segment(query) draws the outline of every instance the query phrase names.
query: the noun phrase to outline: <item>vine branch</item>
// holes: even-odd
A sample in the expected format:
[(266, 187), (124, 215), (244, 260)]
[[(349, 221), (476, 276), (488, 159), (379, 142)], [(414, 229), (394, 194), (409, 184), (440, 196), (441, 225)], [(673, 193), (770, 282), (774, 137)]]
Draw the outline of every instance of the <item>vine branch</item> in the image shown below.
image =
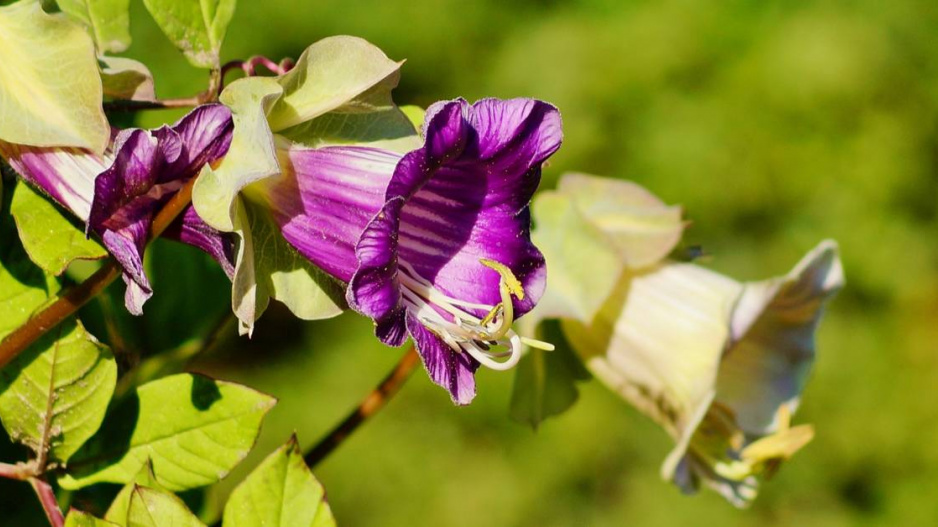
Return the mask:
[(303, 457), (310, 469), (324, 459), (334, 450), (366, 420), (383, 408), (390, 399), (394, 396), (409, 377), (419, 360), (415, 347), (411, 347), (382, 382), (366, 396), (364, 400), (338, 425)]
[[(54, 328), (102, 291), (120, 275), (120, 267), (114, 259), (110, 257), (98, 271), (80, 284), (68, 290), (56, 300), (31, 317), (27, 322), (6, 336), (0, 343), (0, 368), (6, 365), (21, 352), (46, 333)], [(191, 201), (192, 188), (197, 178), (193, 178), (177, 192), (157, 214), (151, 226), (150, 240), (159, 237)]]
[(24, 481), (29, 479), (34, 473), (34, 467), (24, 463), (16, 464), (0, 463), (0, 477), (8, 479)]

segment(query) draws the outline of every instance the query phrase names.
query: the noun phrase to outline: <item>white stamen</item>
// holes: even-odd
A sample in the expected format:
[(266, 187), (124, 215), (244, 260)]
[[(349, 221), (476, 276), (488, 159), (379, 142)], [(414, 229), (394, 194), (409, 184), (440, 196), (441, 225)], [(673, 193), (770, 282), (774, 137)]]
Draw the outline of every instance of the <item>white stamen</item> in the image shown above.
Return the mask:
[[(481, 364), (491, 369), (503, 371), (514, 367), (521, 358), (522, 342), (541, 349), (553, 349), (552, 345), (518, 336), (511, 328), (514, 316), (512, 300), (513, 289), (506, 283), (506, 279), (515, 280), (513, 276), (503, 276), (499, 283), (500, 303), (495, 306), (467, 302), (449, 297), (435, 288), (432, 283), (419, 275), (413, 267), (405, 262), (399, 262), (400, 270), (398, 278), (402, 286), (402, 296), (414, 316), (455, 351), (467, 353)], [(465, 309), (488, 312), (484, 319), (480, 319)], [(496, 269), (487, 263), (483, 264), (503, 274), (507, 268)], [(453, 317), (448, 320), (441, 311)]]

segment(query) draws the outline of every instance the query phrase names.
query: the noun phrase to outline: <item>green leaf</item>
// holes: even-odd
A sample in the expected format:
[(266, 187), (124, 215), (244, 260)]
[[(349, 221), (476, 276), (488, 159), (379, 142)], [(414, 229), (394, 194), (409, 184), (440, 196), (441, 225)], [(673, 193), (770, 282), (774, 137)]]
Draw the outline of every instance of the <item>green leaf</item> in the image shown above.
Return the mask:
[(569, 172), (562, 177), (557, 188), (558, 192), (570, 197), (584, 217), (604, 233), (629, 269), (637, 269), (647, 267), (660, 261), (672, 251), (682, 236), (685, 225), (682, 219), (682, 210), (680, 206), (668, 206), (646, 189), (632, 182)]
[(125, 51), (131, 43), (131, 38), (129, 30), (129, 0), (58, 0), (57, 2), (61, 10), (87, 26), (100, 52), (110, 52), (119, 53)]
[(142, 63), (135, 60), (121, 57), (99, 56), (104, 95), (113, 99), (145, 101), (151, 101), (156, 99), (153, 76), (147, 67)]
[(190, 512), (182, 500), (176, 496), (164, 491), (138, 486), (133, 491), (128, 512), (127, 527), (206, 527), (194, 514)]
[(149, 458), (152, 463), (158, 482), (169, 491), (181, 491), (211, 484), (220, 480), (247, 455), (253, 445), (263, 418), (276, 402), (274, 398), (240, 385), (215, 380), (192, 374), (180, 374), (151, 382), (139, 387), (109, 414), (104, 426), (92, 441), (76, 455), (69, 467), (69, 473), (59, 481), (64, 488), (76, 489), (100, 482), (127, 483), (133, 480)]
[(547, 418), (558, 415), (569, 409), (577, 401), (579, 393), (575, 383), (589, 379), (590, 375), (564, 338), (556, 321), (544, 321), (538, 329), (538, 338), (551, 342), (556, 347), (552, 352), (530, 348), (517, 366), (510, 407), (510, 415), (513, 420), (530, 425), (535, 428)]
[(141, 487), (149, 488), (157, 490), (164, 490), (157, 480), (152, 468), (152, 464), (148, 461), (141, 469), (133, 481), (124, 486), (114, 499), (105, 516), (105, 519), (120, 525), (126, 525), (127, 522), (131, 499), (136, 488)]
[(72, 509), (68, 514), (65, 520), (65, 527), (118, 527), (118, 524), (99, 519), (89, 514)]
[(19, 242), (13, 218), (9, 212), (11, 197), (8, 189), (3, 201), (3, 211), (0, 215), (0, 340), (25, 322), (35, 312), (54, 297), (60, 288), (58, 281), (52, 276), (46, 274), (30, 260)]
[(266, 458), (232, 493), (225, 508), (223, 527), (334, 527), (336, 523), (325, 497), (325, 490), (309, 470), (294, 437), (285, 445)]
[(72, 261), (79, 259), (93, 260), (107, 257), (107, 251), (97, 241), (87, 238), (82, 230), (71, 222), (56, 205), (26, 184), (20, 184), (15, 188), (11, 209), (24, 247), (31, 260), (47, 272), (56, 275), (61, 275)]
[(40, 457), (47, 455), (49, 460), (65, 463), (100, 427), (116, 384), (117, 368), (110, 351), (96, 342), (77, 321), (71, 320), (61, 324), (19, 355), (0, 372), (0, 417), (11, 438), (28, 446)]
[(182, 51), (193, 66), (204, 68), (216, 68), (219, 63), (219, 51), (235, 9), (236, 0), (144, 0), (144, 4), (164, 33), (177, 48)]
[(102, 87), (95, 58), (94, 44), (82, 27), (64, 17), (45, 14), (37, 1), (23, 1), (0, 8), (0, 141), (37, 146), (69, 146), (86, 148), (98, 153), (104, 152), (110, 137), (110, 128), (102, 107)]
[(624, 264), (610, 245), (603, 232), (586, 220), (570, 198), (553, 191), (546, 191), (537, 195), (532, 207), (536, 227), (532, 234), (532, 239), (545, 256), (549, 272), (549, 281), (547, 289), (534, 311), (527, 317), (540, 318), (572, 318), (587, 321), (597, 312), (611, 292), (624, 268)]
[(378, 48), (363, 39), (349, 36), (336, 36), (320, 40), (305, 50), (292, 70), (277, 79), (283, 89), (283, 95), (272, 108), (269, 116), (270, 128), (276, 132), (302, 123), (343, 107), (347, 107), (347, 113), (369, 113), (386, 105), (380, 92), (388, 92), (396, 86), (399, 80), (401, 62), (392, 61)]

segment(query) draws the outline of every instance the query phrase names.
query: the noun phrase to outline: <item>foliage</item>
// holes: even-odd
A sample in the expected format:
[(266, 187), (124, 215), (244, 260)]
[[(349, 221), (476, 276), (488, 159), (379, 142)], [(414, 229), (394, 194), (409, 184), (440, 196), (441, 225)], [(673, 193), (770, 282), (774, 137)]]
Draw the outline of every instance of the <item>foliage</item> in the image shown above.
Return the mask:
[[(56, 21), (71, 20), (68, 49), (96, 50), (102, 91), (94, 99), (148, 101), (203, 93), (205, 74), (228, 57), (296, 56), (323, 35), (353, 33), (379, 45), (390, 57), (407, 59), (394, 100), (427, 107), (439, 98), (524, 95), (550, 100), (563, 111), (566, 145), (551, 161), (533, 206), (535, 242), (548, 259), (549, 287), (522, 334), (553, 342), (556, 351), (529, 350), (513, 374), (481, 373), (475, 405), (457, 413), (418, 375), (389, 409), (315, 471), (329, 487), (330, 507), (346, 523), (381, 526), (429, 523), (519, 525), (722, 522), (740, 524), (917, 524), (934, 516), (934, 476), (928, 389), (934, 382), (934, 252), (926, 242), (935, 235), (934, 176), (934, 18), (922, 3), (769, 4), (653, 2), (515, 3), (363, 2), (352, 15), (341, 1), (283, 5), (222, 2), (60, 2)], [(242, 191), (247, 175), (201, 215), (240, 224), (255, 246), (239, 245), (255, 264), (249, 277), (242, 265), (230, 300), (223, 271), (199, 251), (157, 239), (145, 260), (156, 293), (142, 317), (129, 317), (121, 306), (123, 287), (114, 286), (3, 369), (0, 418), (13, 439), (43, 450), (42, 432), (66, 432), (48, 443), (46, 478), (86, 488), (63, 494), (77, 510), (69, 513), (66, 525), (126, 524), (134, 496), (134, 525), (171, 516), (194, 525), (209, 525), (238, 504), (282, 501), (291, 490), (309, 492), (302, 505), (282, 511), (313, 516), (322, 488), (298, 459), (301, 443), (277, 448), (291, 432), (315, 438), (380, 377), (396, 357), (373, 340), (370, 323), (349, 316), (302, 325), (269, 297), (283, 302), (302, 319), (333, 317), (345, 309), (343, 289), (284, 242), (262, 199)], [(739, 514), (712, 497), (684, 500), (652, 477), (667, 450), (660, 432), (588, 376), (554, 320), (535, 327), (535, 318), (592, 319), (623, 275), (669, 255), (746, 279), (781, 273), (819, 238), (838, 237), (851, 282), (818, 331), (819, 356), (798, 416), (817, 425), (817, 439), (781, 471), (749, 513)], [(0, 248), (0, 335), (6, 336), (65, 289), (91, 275), (103, 253), (94, 235), (85, 239), (79, 221), (28, 184), (5, 177)], [(110, 439), (123, 446), (157, 429), (170, 430), (177, 415), (195, 420), (224, 401), (202, 410), (186, 398), (212, 384), (244, 408), (274, 399), (240, 385), (174, 373), (185, 370), (236, 381), (277, 396), (279, 404), (223, 425), (239, 431), (235, 455), (208, 469), (177, 452), (127, 448), (104, 468), (78, 462)], [(306, 110), (312, 96), (258, 100), (234, 121), (250, 117), (279, 136), (314, 147), (399, 138), (402, 152), (420, 141), (389, 100), (383, 103), (321, 114)], [(627, 197), (625, 192), (603, 191), (577, 204), (559, 178), (573, 169), (613, 175), (645, 185), (673, 206), (660, 216), (663, 251), (644, 258), (633, 250), (623, 253), (588, 206)], [(97, 135), (71, 123), (84, 102), (33, 101), (20, 95), (19, 114), (0, 124), (0, 140), (43, 144), (14, 126), (29, 114), (58, 145), (101, 146), (103, 114), (84, 118)], [(117, 385), (82, 402), (88, 421), (71, 429), (68, 413), (51, 411), (49, 425), (13, 405), (25, 395), (65, 408), (86, 381), (107, 385)], [(13, 497), (21, 483), (0, 481), (0, 504), (16, 525), (42, 525), (41, 515)], [(159, 382), (180, 383), (146, 396), (174, 402), (155, 420), (130, 417), (148, 389)], [(108, 113), (111, 124), (154, 127), (175, 120), (172, 112)], [(231, 299), (253, 341), (235, 340), (227, 324), (218, 341), (211, 330)], [(237, 131), (230, 156), (240, 167), (268, 169), (270, 157), (239, 147)], [(17, 59), (19, 77), (37, 82), (88, 75), (32, 73), (33, 56)], [(187, 484), (161, 473), (160, 455), (199, 472)], [(227, 82), (222, 102), (249, 83), (271, 88), (273, 76)], [(35, 461), (37, 457), (0, 441), (0, 461)], [(27, 393), (28, 378), (56, 381), (64, 400), (48, 390)], [(56, 367), (62, 349), (80, 358), (73, 372)], [(536, 436), (504, 421), (507, 405), (514, 419), (539, 427)], [(124, 509), (110, 507), (117, 488), (97, 481), (123, 482)], [(402, 111), (420, 131), (424, 114), (416, 105)], [(225, 162), (201, 173), (196, 194), (221, 170)], [(293, 475), (292, 489), (273, 484), (273, 472)], [(317, 70), (308, 53), (294, 72)], [(179, 501), (168, 492), (210, 483), (212, 487), (181, 492)], [(337, 76), (318, 72), (304, 86)], [(209, 465), (217, 452), (196, 448)], [(612, 209), (634, 212), (620, 200)]]

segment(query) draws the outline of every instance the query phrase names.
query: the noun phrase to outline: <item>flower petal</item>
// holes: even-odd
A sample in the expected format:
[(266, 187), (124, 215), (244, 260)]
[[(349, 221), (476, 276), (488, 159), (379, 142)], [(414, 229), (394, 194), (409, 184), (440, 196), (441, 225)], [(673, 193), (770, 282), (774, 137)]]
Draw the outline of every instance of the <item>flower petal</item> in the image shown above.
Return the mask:
[(94, 154), (89, 151), (77, 148), (31, 147), (0, 141), (0, 154), (24, 179), (40, 189), (83, 221), (88, 221), (94, 192), (94, 181), (96, 176), (107, 169), (113, 160), (113, 152), (107, 152), (103, 155)]
[(844, 284), (844, 277), (836, 243), (828, 240), (823, 242), (805, 256), (787, 276), (747, 284), (732, 317), (732, 341), (720, 368), (717, 399), (734, 411), (739, 425), (746, 433), (758, 435), (775, 432), (777, 427), (776, 417), (780, 406), (788, 405), (793, 414), (815, 358), (815, 332), (826, 303)]
[(476, 395), (474, 374), (480, 364), (465, 353), (459, 353), (453, 350), (412, 316), (408, 314), (406, 323), (407, 328), (414, 340), (416, 348), (422, 359), (428, 374), (433, 382), (448, 390), (454, 403), (458, 405), (468, 405)]
[(644, 272), (626, 273), (610, 297), (589, 325), (571, 320), (561, 321), (565, 334), (596, 377), (666, 429), (678, 443), (678, 448), (682, 451), (713, 398), (716, 388), (716, 375), (729, 333), (728, 326), (729, 317), (741, 290), (741, 284), (722, 275), (692, 264), (666, 263)]
[(233, 278), (234, 270), (234, 264), (235, 242), (232, 235), (228, 233), (222, 233), (208, 225), (200, 218), (193, 206), (189, 205), (183, 212), (164, 232), (163, 237), (177, 240), (200, 249), (212, 256), (219, 264), (229, 278)]
[(388, 187), (385, 206), (364, 231), (356, 249), (361, 265), (349, 287), (349, 303), (362, 313), (380, 321), (401, 302), (397, 279), (397, 258), (411, 264), (417, 272), (445, 294), (469, 302), (492, 305), (499, 303), (499, 274), (480, 264), (481, 259), (495, 260), (507, 266), (522, 283), (526, 294), (524, 300), (516, 300), (515, 311), (520, 315), (531, 309), (543, 292), (545, 274), (543, 257), (530, 241), (530, 214), (527, 206), (540, 179), (540, 164), (560, 146), (560, 117), (556, 109), (546, 103), (522, 99), (503, 101), (488, 99), (471, 106), (462, 99), (435, 104), (428, 109), (424, 130), (426, 146), (403, 156)]
[[(124, 267), (124, 279), (128, 284), (126, 303), (129, 310), (136, 315), (141, 313), (143, 304), (152, 292), (142, 268), (142, 256), (153, 215), (187, 180), (196, 175), (203, 165), (214, 161), (223, 156), (230, 144), (232, 123), (229, 110), (221, 105), (205, 105), (195, 109), (171, 127), (164, 127), (152, 132), (137, 129), (121, 132), (116, 141), (114, 162), (94, 180), (95, 192), (88, 218), (87, 229), (100, 235), (104, 244)], [(194, 232), (188, 232), (187, 237), (194, 242)]]
[[(384, 206), (365, 228), (356, 246), (359, 267), (350, 281), (347, 297), (350, 306), (361, 313), (374, 319), (380, 324), (385, 321), (399, 308), (401, 297), (397, 276), (397, 253), (401, 211), (407, 199), (419, 189), (447, 159), (455, 158), (461, 153), (465, 145), (465, 122), (462, 117), (461, 100), (445, 104), (435, 109), (426, 127), (426, 142), (423, 148), (408, 153), (399, 161), (386, 191)], [(400, 334), (402, 329), (398, 327), (393, 333)]]
[(263, 192), (286, 239), (302, 254), (317, 266), (341, 280), (348, 282), (358, 266), (355, 245), (363, 230), (383, 205), (385, 189), (401, 156), (384, 150), (362, 147), (329, 147), (316, 149), (292, 146), (287, 150), (279, 150), (282, 175), (254, 184), (258, 192)]

